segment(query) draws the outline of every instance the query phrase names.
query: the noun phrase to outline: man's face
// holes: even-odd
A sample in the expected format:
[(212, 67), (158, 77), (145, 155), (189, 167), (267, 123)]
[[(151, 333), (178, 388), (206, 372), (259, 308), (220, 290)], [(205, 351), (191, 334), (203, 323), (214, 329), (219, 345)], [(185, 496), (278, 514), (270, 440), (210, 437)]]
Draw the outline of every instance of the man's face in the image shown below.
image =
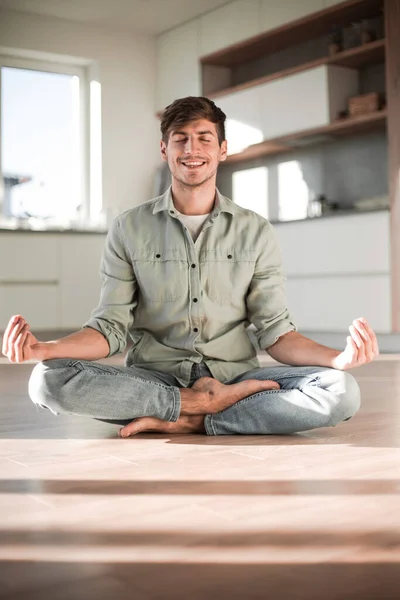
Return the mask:
[(227, 155), (226, 140), (219, 145), (216, 125), (205, 119), (199, 119), (174, 127), (170, 130), (167, 144), (161, 140), (161, 152), (163, 160), (167, 161), (173, 179), (189, 187), (199, 187), (211, 179), (215, 177), (219, 163), (225, 160)]

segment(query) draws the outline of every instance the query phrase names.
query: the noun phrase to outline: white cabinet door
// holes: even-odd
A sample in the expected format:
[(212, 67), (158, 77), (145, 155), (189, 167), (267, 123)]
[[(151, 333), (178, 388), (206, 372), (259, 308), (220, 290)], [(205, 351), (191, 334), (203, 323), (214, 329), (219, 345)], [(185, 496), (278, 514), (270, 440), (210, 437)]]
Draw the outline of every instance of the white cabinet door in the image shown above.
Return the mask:
[(201, 90), (201, 75), (198, 44), (198, 22), (194, 20), (161, 35), (157, 39), (157, 86), (156, 111), (161, 111), (175, 99), (191, 95), (198, 96)]
[(93, 309), (97, 306), (99, 299), (101, 284), (99, 273), (100, 259), (106, 236), (99, 234), (81, 234), (65, 234), (60, 238), (61, 250), (60, 273), (60, 327), (66, 329), (79, 329), (90, 316)]
[(324, 0), (324, 8), (327, 8), (333, 5), (340, 4), (341, 4), (345, 1), (343, 0)]
[(261, 85), (260, 89), (262, 110), (262, 126), (264, 138), (268, 139), (328, 124), (329, 120), (329, 106), (327, 72), (326, 67), (319, 67)]
[(35, 232), (29, 232), (25, 233), (17, 232), (0, 233), (0, 281), (37, 282), (45, 281), (49, 282), (58, 280), (58, 263), (57, 236), (50, 234), (42, 234)]
[(391, 294), (390, 275), (381, 274), (373, 276), (359, 275), (304, 279), (288, 279), (286, 286), (287, 301), (289, 310), (297, 326), (301, 329), (309, 331), (338, 332), (344, 332), (344, 340), (353, 319), (362, 316), (366, 317), (374, 330), (379, 333), (391, 333)]
[(225, 5), (202, 16), (198, 20), (200, 23), (200, 56), (202, 57), (213, 53), (221, 49), (225, 48), (252, 37), (260, 33), (260, 7), (259, 0), (236, 0)]
[[(338, 216), (334, 217), (282, 224), (277, 224), (275, 228), (281, 248), (283, 266), (288, 278), (293, 277), (319, 276), (341, 274), (390, 274), (390, 215), (388, 211), (380, 211), (362, 215)], [(294, 196), (293, 202), (297, 201)]]
[(267, 31), (281, 26), (321, 10), (325, 7), (325, 0), (284, 0), (280, 2), (273, 0), (261, 0), (261, 19), (262, 31)]
[(37, 330), (42, 330), (55, 329), (59, 327), (59, 286), (56, 284), (11, 284), (5, 285), (0, 283), (0, 330), (4, 331), (11, 316), (17, 314), (21, 314), (28, 322), (31, 326), (33, 333)]
[(217, 105), (223, 110), (227, 117), (225, 125), (226, 129), (226, 136), (228, 144), (228, 154), (234, 154), (241, 151), (251, 145), (263, 141), (263, 134), (261, 124), (261, 108), (259, 87), (258, 86), (223, 96), (216, 100)]
[(345, 109), (349, 97), (358, 91), (358, 73), (354, 70), (339, 67), (321, 66), (274, 81), (268, 82), (260, 86), (262, 113), (262, 126), (264, 139), (268, 139), (311, 129), (329, 124), (339, 111)]

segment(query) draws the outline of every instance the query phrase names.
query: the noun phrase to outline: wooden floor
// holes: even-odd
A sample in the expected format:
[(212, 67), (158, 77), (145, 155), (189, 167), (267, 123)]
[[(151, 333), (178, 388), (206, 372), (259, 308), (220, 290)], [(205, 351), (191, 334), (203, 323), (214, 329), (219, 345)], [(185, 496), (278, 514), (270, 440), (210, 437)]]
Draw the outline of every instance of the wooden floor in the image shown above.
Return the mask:
[(57, 417), (34, 408), (27, 395), (27, 381), (33, 365), (0, 364), (0, 597), (9, 599), (100, 600), (122, 597), (140, 600), (211, 599), (379, 600), (400, 599), (400, 359), (384, 358), (354, 371), (362, 387), (363, 408), (352, 420), (337, 427), (290, 436), (235, 436), (220, 437), (143, 434), (127, 441), (116, 437), (116, 427), (78, 418)]

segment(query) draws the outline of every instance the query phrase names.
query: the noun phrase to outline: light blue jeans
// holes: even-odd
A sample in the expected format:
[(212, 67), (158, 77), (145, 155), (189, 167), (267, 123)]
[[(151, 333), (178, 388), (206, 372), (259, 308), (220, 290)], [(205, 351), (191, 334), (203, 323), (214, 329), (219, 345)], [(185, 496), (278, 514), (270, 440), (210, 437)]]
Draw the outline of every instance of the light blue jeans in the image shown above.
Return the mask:
[[(123, 425), (138, 417), (151, 416), (167, 421), (176, 421), (180, 413), (180, 397), (179, 384), (174, 376), (137, 367), (112, 366), (83, 360), (53, 359), (38, 364), (34, 367), (29, 383), (29, 395), (36, 405), (49, 409), (55, 414), (74, 414)], [(352, 417), (360, 406), (360, 393), (358, 384), (350, 373), (327, 368), (314, 367), (273, 366), (257, 368), (242, 374), (225, 383), (229, 385), (246, 379), (273, 380), (280, 384), (281, 389), (259, 392), (241, 400), (226, 410), (205, 417), (205, 428), (208, 435), (241, 434), (289, 434), (321, 427), (333, 426)], [(202, 363), (193, 365), (189, 387), (200, 377), (212, 376), (207, 366)]]

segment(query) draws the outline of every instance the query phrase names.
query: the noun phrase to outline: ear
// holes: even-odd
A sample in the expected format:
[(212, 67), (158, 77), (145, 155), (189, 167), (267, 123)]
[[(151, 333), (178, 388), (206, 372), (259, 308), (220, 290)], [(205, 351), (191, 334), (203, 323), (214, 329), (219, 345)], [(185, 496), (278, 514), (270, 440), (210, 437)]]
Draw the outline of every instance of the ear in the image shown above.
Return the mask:
[(223, 141), (222, 141), (220, 149), (220, 161), (225, 161), (227, 157), (227, 141), (225, 140)]
[(167, 147), (166, 143), (162, 140), (161, 139), (160, 146), (161, 156), (164, 161), (167, 161)]

